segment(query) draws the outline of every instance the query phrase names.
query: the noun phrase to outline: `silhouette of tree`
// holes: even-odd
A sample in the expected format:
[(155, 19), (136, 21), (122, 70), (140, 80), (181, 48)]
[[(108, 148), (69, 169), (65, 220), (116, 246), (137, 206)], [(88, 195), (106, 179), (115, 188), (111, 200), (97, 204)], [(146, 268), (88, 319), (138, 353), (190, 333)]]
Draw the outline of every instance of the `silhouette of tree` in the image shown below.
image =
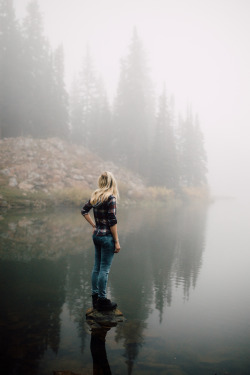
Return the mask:
[(152, 86), (148, 71), (144, 49), (141, 41), (137, 33), (136, 29), (134, 29), (131, 43), (130, 43), (128, 56), (122, 60), (121, 65), (120, 79), (118, 85), (114, 108), (114, 120), (115, 146), (115, 153), (119, 161), (131, 169), (148, 177), (148, 170), (147, 163), (149, 160), (149, 154), (150, 134), (154, 112), (154, 102), (152, 92)]
[(51, 109), (53, 122), (53, 133), (57, 136), (63, 138), (67, 137), (69, 134), (69, 126), (68, 121), (69, 123), (68, 106), (68, 95), (65, 87), (64, 76), (64, 53), (62, 45), (54, 51), (53, 56), (53, 90), (52, 97), (53, 95), (52, 102), (53, 108)]
[(95, 108), (95, 103), (97, 94), (96, 91), (96, 80), (93, 63), (89, 47), (87, 47), (85, 56), (83, 61), (82, 68), (79, 74), (78, 83), (74, 82), (73, 90), (72, 105), (72, 117), (71, 121), (72, 133), (72, 138), (75, 142), (80, 143), (87, 147), (91, 147), (91, 134), (94, 133), (94, 129), (92, 128), (93, 112)]
[(21, 62), (21, 46), (20, 27), (16, 19), (13, 4), (13, 0), (0, 0), (0, 88), (0, 137), (10, 137), (23, 134), (22, 124), (22, 99), (23, 91), (21, 72), (22, 67)]
[(176, 140), (175, 140), (172, 122), (172, 115), (170, 111), (170, 107), (168, 103), (165, 86), (164, 84), (163, 92), (159, 99), (159, 105), (158, 114), (156, 120), (155, 132), (153, 136), (154, 141), (153, 142), (151, 162), (151, 175), (150, 181), (152, 185), (157, 186), (164, 186), (168, 188), (174, 188), (178, 186), (179, 173), (178, 168), (176, 146)]
[(186, 116), (184, 120), (180, 116), (179, 123), (179, 142), (178, 147), (179, 151), (180, 171), (180, 181), (182, 186), (198, 186), (206, 184), (206, 174), (207, 170), (206, 163), (206, 156), (204, 148), (203, 137), (199, 124), (197, 116), (194, 122), (193, 116), (191, 110), (188, 110)]
[(24, 80), (26, 84), (25, 97), (25, 105), (26, 123), (24, 135), (30, 135), (36, 137), (47, 137), (53, 128), (53, 122), (51, 110), (52, 108), (53, 76), (51, 52), (48, 43), (43, 34), (43, 22), (37, 0), (32, 0), (27, 7), (27, 14), (23, 22), (23, 52)]

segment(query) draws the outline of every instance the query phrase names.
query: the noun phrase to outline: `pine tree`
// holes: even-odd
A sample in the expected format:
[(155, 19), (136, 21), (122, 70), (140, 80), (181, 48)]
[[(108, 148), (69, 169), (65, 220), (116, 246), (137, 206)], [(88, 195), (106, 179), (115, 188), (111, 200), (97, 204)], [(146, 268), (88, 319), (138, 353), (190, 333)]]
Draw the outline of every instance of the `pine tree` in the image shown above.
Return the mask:
[(70, 124), (71, 138), (74, 143), (83, 144), (84, 144), (84, 140), (83, 139), (84, 135), (83, 128), (83, 109), (81, 92), (79, 82), (79, 80), (75, 77), (73, 81), (70, 93)]
[(120, 78), (115, 102), (114, 117), (115, 145), (115, 153), (118, 160), (133, 170), (142, 174), (148, 177), (149, 145), (149, 136), (153, 118), (153, 104), (152, 87), (147, 68), (145, 53), (141, 41), (138, 36), (135, 29), (129, 49), (128, 55), (121, 63), (121, 67)]
[(54, 135), (60, 137), (65, 138), (69, 133), (68, 120), (69, 122), (68, 116), (69, 118), (68, 111), (68, 96), (67, 92), (65, 88), (64, 75), (64, 53), (62, 45), (56, 49), (53, 55), (53, 131)]
[(111, 112), (105, 88), (101, 78), (97, 81), (96, 88), (96, 96), (94, 101), (91, 119), (90, 144), (90, 149), (99, 154), (102, 158), (107, 159), (113, 159), (112, 148), (113, 136), (112, 129), (111, 116)]
[(25, 134), (37, 137), (45, 137), (51, 134), (51, 129), (53, 129), (53, 75), (53, 60), (51, 51), (48, 43), (43, 34), (43, 22), (37, 0), (32, 0), (27, 7), (27, 15), (24, 20), (23, 24), (24, 48), (23, 61), (26, 87), (25, 96), (26, 127)]
[(96, 97), (96, 80), (95, 76), (93, 63), (89, 48), (87, 46), (86, 55), (83, 64), (82, 70), (80, 74), (80, 81), (82, 98), (83, 112), (83, 124), (84, 138), (83, 136), (85, 146), (91, 148), (91, 135), (90, 135), (92, 131), (91, 127), (91, 123), (94, 109), (94, 105)]
[(21, 49), (21, 39), (19, 33), (19, 26), (16, 19), (12, 0), (0, 0), (0, 137), (8, 137), (22, 134), (22, 125), (20, 116), (22, 111), (21, 102), (22, 94), (20, 65)]
[(83, 62), (82, 69), (77, 80), (75, 80), (73, 86), (72, 90), (71, 107), (71, 122), (72, 140), (85, 146), (91, 148), (91, 144), (92, 122), (93, 114), (96, 98), (96, 80), (95, 76), (93, 63), (90, 52), (89, 48), (87, 46), (86, 54)]
[(152, 151), (151, 162), (151, 184), (157, 186), (164, 186), (168, 188), (174, 188), (178, 186), (178, 167), (177, 160), (176, 147), (174, 133), (172, 123), (172, 117), (170, 109), (168, 104), (165, 85), (163, 91), (159, 99), (159, 105), (158, 114), (156, 119), (156, 123), (153, 146)]
[(206, 185), (207, 183), (207, 176), (206, 178), (207, 170), (207, 157), (204, 145), (204, 136), (201, 130), (199, 122), (198, 115), (196, 115), (194, 125), (194, 142), (196, 154), (197, 156), (195, 160), (195, 164), (194, 181), (195, 185)]
[(206, 156), (204, 148), (203, 140), (203, 136), (198, 122), (198, 119), (194, 120), (191, 110), (187, 110), (186, 118), (184, 120), (180, 117), (179, 124), (179, 149), (181, 184), (183, 186), (198, 186), (206, 184), (206, 174), (207, 170), (206, 163)]

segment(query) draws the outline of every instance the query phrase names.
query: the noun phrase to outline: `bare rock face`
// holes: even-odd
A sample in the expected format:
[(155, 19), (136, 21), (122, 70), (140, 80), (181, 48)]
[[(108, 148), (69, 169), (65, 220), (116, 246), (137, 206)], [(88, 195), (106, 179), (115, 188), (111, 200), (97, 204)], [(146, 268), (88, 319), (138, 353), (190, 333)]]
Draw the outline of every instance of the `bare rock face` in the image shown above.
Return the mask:
[(103, 311), (101, 312), (95, 309), (91, 308), (89, 308), (86, 312), (86, 316), (87, 322), (90, 327), (91, 330), (100, 328), (105, 327), (113, 327), (120, 323), (124, 322), (125, 320), (123, 313), (118, 309), (117, 309), (110, 311)]
[(111, 161), (104, 161), (98, 156), (82, 146), (76, 145), (56, 138), (44, 139), (38, 139), (20, 137), (16, 138), (7, 138), (0, 141), (0, 183), (6, 181), (8, 186), (28, 192), (42, 191), (46, 193), (51, 191), (74, 188), (90, 189), (91, 190), (97, 186), (97, 181), (98, 177), (103, 171), (108, 170), (112, 171), (119, 182), (121, 189), (123, 184), (127, 191), (136, 192), (143, 190), (144, 186), (142, 179), (131, 172), (118, 166)]

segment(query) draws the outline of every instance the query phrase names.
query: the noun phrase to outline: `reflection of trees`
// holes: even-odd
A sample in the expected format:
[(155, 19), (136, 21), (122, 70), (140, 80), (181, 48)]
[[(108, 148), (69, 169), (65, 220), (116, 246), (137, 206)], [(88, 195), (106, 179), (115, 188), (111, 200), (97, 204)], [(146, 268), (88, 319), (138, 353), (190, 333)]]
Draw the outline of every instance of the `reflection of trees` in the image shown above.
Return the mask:
[(117, 327), (116, 341), (123, 340), (127, 362), (132, 372), (132, 365), (137, 357), (143, 341), (143, 332), (145, 328), (145, 322), (151, 310), (151, 305), (154, 300), (155, 307), (160, 313), (161, 322), (165, 304), (171, 305), (173, 284), (177, 285), (182, 284), (184, 288), (184, 296), (188, 298), (190, 286), (195, 287), (202, 261), (202, 256), (204, 245), (204, 236), (206, 213), (206, 209), (199, 207), (186, 207), (170, 211), (161, 206), (158, 210), (145, 209), (138, 214), (127, 212), (126, 220), (131, 223), (135, 218), (140, 220), (140, 230), (135, 233), (130, 226), (128, 232), (124, 233), (121, 228), (121, 237), (124, 255), (117, 259), (110, 276), (112, 292), (128, 321), (123, 327)]
[[(152, 299), (153, 297), (150, 255), (151, 248), (148, 242), (148, 236), (143, 229), (148, 228), (148, 222), (150, 222), (150, 217), (145, 214), (145, 210), (139, 210), (135, 209), (129, 212), (131, 215), (126, 216), (126, 220), (129, 224), (126, 228), (126, 232), (119, 226), (122, 248), (121, 253), (117, 258), (111, 272), (110, 277), (111, 289), (115, 299), (127, 320), (125, 324), (117, 327), (116, 336), (116, 342), (123, 341), (124, 351), (124, 355), (128, 369), (128, 374), (132, 374), (133, 365), (137, 358), (140, 348), (143, 344), (144, 331), (146, 327), (146, 321), (151, 310)], [(131, 223), (135, 223), (134, 228)]]
[(183, 207), (172, 212), (168, 212), (162, 209), (151, 214), (151, 226), (155, 229), (147, 231), (147, 244), (151, 247), (150, 256), (152, 268), (153, 288), (156, 309), (160, 311), (160, 320), (161, 320), (164, 308), (164, 302), (171, 306), (172, 298), (172, 292), (173, 282), (177, 286), (182, 284), (184, 289), (184, 296), (188, 298), (190, 286), (195, 287), (196, 282), (202, 262), (202, 254), (204, 247), (204, 237), (206, 214), (206, 209), (203, 207), (191, 206), (193, 207)]
[(85, 313), (88, 307), (90, 307), (92, 302), (91, 299), (91, 275), (93, 263), (94, 251), (92, 245), (91, 249), (86, 250), (86, 248), (82, 254), (73, 256), (68, 259), (67, 275), (67, 279), (65, 288), (66, 292), (66, 300), (68, 304), (71, 315), (78, 326), (78, 332), (81, 339), (82, 346), (81, 350), (83, 351), (86, 337), (86, 332), (82, 328), (84, 324), (85, 320)]
[(176, 210), (170, 212), (162, 209), (157, 211), (152, 217), (153, 224), (151, 224), (154, 228), (154, 237), (150, 232), (148, 236), (148, 243), (152, 250), (150, 253), (151, 265), (152, 263), (153, 290), (156, 309), (160, 312), (160, 321), (161, 321), (165, 303), (171, 306), (172, 298), (172, 286), (173, 272), (172, 268), (175, 261), (175, 252), (177, 237), (177, 226), (178, 218)]
[(15, 260), (46, 259), (55, 259), (69, 254), (76, 254), (82, 251), (83, 247), (88, 247), (91, 243), (91, 232), (87, 225), (83, 225), (83, 219), (80, 214), (79, 210), (75, 211), (68, 210), (63, 212), (49, 213), (47, 212), (27, 214), (8, 214), (1, 223), (0, 246), (0, 259)]
[(65, 264), (64, 259), (56, 262), (46, 261), (34, 261), (27, 263), (19, 263), (2, 261), (0, 264), (0, 298), (1, 302), (0, 317), (0, 338), (1, 368), (4, 374), (24, 374), (26, 375), (38, 373), (39, 360), (43, 357), (45, 351), (50, 347), (56, 354), (59, 348), (60, 338), (60, 318), (61, 308), (64, 302)]
[[(86, 332), (82, 329), (85, 318), (85, 312), (91, 303), (91, 273), (94, 260), (94, 249), (89, 228), (83, 224), (80, 214), (68, 212), (27, 216), (6, 217), (1, 223), (3, 229), (0, 236), (0, 258), (3, 259), (0, 265), (0, 288), (1, 308), (0, 314), (1, 348), (1, 360), (5, 367), (11, 370), (20, 369), (19, 373), (36, 373), (39, 360), (48, 347), (57, 352), (60, 338), (60, 326), (59, 315), (65, 298), (72, 318), (76, 322), (83, 349), (86, 341)], [(168, 210), (164, 206), (157, 209), (147, 208), (120, 210), (119, 232), (122, 248), (121, 254), (115, 256), (109, 279), (109, 287), (111, 298), (115, 300), (127, 319), (125, 324), (116, 328), (116, 341), (121, 342), (130, 374), (143, 344), (146, 321), (154, 305), (159, 312), (161, 321), (166, 305), (171, 305), (173, 286), (184, 286), (184, 297), (188, 299), (190, 287), (195, 287), (202, 263), (206, 209), (190, 207)], [(49, 258), (58, 259), (50, 262)]]
[(190, 287), (196, 288), (195, 287), (202, 263), (202, 255), (205, 244), (205, 236), (204, 238), (206, 219), (206, 212), (205, 208), (201, 209), (201, 207), (194, 206), (190, 206), (180, 213), (178, 220), (178, 231), (176, 251), (176, 262), (174, 268), (176, 281), (176, 285), (183, 284), (185, 298), (189, 298), (189, 293)]
[(139, 351), (143, 344), (144, 338), (143, 332), (147, 325), (142, 321), (138, 320), (132, 320), (125, 322), (125, 324), (117, 327), (116, 336), (116, 343), (123, 339), (123, 345), (125, 349), (124, 356), (126, 358), (126, 362), (128, 369), (128, 375), (132, 374), (133, 365), (137, 358), (139, 353)]

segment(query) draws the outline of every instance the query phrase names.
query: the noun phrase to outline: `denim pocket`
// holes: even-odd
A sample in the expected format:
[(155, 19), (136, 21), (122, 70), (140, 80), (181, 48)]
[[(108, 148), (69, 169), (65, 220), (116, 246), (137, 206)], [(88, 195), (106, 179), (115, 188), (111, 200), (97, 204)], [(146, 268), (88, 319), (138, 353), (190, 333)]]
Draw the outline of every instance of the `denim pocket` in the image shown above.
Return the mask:
[(115, 249), (115, 243), (113, 237), (114, 236), (111, 236), (107, 235), (109, 236), (104, 236), (103, 241), (103, 245), (106, 249), (110, 248), (110, 250), (114, 251)]

